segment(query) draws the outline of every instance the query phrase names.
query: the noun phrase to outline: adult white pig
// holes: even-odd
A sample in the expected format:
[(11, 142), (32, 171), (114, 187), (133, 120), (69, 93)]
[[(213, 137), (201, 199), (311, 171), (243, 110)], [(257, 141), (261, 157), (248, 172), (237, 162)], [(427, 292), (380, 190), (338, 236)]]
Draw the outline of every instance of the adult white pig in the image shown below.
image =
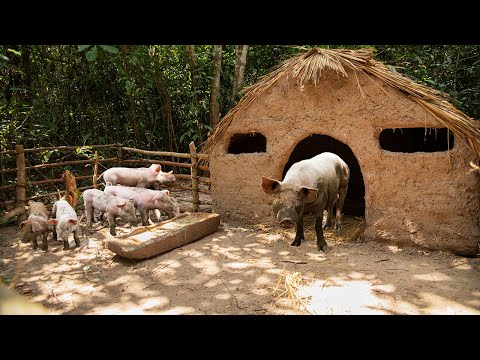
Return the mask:
[(161, 184), (167, 182), (172, 182), (176, 181), (175, 175), (173, 174), (173, 170), (169, 172), (162, 172), (160, 164), (153, 164), (147, 168), (144, 167), (140, 168), (112, 167), (101, 174), (98, 178), (99, 180), (103, 175), (106, 185), (121, 185), (145, 188), (152, 187), (159, 190)]
[(136, 221), (134, 205), (132, 201), (108, 194), (102, 191), (95, 189), (88, 189), (83, 192), (84, 204), (85, 208), (86, 224), (88, 228), (91, 228), (91, 222), (94, 221), (94, 209), (106, 214), (110, 229), (110, 234), (116, 237), (115, 225), (115, 218), (118, 216), (131, 223)]
[(52, 211), (52, 215), (53, 219), (48, 220), (49, 223), (55, 225), (53, 232), (53, 236), (54, 240), (63, 241), (63, 250), (69, 250), (69, 243), (68, 238), (71, 233), (73, 233), (75, 244), (76, 246), (80, 246), (80, 240), (78, 234), (78, 218), (76, 213), (72, 206), (65, 199), (65, 197), (60, 198), (62, 199), (56, 201), (53, 206)]
[[(169, 196), (169, 190), (154, 190), (135, 187), (119, 186), (106, 186), (104, 190), (105, 193), (109, 194), (129, 200), (132, 200), (135, 206), (139, 210), (142, 220), (142, 225), (147, 226), (151, 221), (149, 215), (149, 210), (161, 210), (168, 214), (169, 219), (179, 214), (179, 206), (175, 199)], [(160, 220), (160, 214), (158, 211), (157, 216), (159, 222)]]
[(338, 156), (332, 153), (324, 152), (312, 158), (294, 163), (287, 172), (283, 181), (271, 179), (262, 176), (262, 190), (268, 194), (275, 194), (277, 197), (273, 203), (273, 213), (283, 228), (290, 228), (296, 225), (296, 236), (291, 246), (299, 246), (304, 238), (303, 219), (305, 213), (314, 212), (316, 218), (315, 223), (315, 229), (317, 237), (317, 249), (327, 252), (328, 248), (323, 233), (322, 223), (324, 210), (328, 211), (326, 226), (332, 225), (333, 208), (336, 204), (336, 229), (341, 227), (341, 213), (348, 188), (350, 171), (346, 163)]

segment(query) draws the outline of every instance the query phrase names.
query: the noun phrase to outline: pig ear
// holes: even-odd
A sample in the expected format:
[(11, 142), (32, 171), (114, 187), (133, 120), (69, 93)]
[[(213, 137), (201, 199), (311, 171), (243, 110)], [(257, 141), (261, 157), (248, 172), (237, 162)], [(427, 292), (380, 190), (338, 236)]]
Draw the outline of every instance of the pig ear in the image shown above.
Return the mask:
[(48, 219), (48, 224), (56, 225), (57, 224), (57, 220), (55, 219)]
[(124, 204), (116, 204), (118, 205), (116, 206), (120, 208), (125, 206), (126, 204), (126, 202), (122, 203)]
[(32, 231), (34, 232), (42, 230), (42, 226), (37, 222), (36, 221), (32, 221)]
[(300, 190), (302, 194), (306, 197), (306, 201), (307, 203), (312, 202), (316, 200), (318, 194), (318, 190), (314, 188), (302, 187)]
[(78, 219), (70, 219), (68, 220), (70, 224), (76, 225), (78, 221)]
[(172, 170), (167, 173), (169, 174), (173, 174), (173, 170)]
[(168, 196), (170, 195), (169, 191), (168, 190), (164, 190), (164, 194)]
[(266, 194), (271, 194), (279, 192), (281, 188), (281, 185), (279, 181), (272, 179), (267, 178), (262, 176), (262, 181), (261, 185), (263, 190)]
[(23, 221), (19, 224), (19, 229), (21, 229), (26, 225), (27, 221), (27, 220)]
[(157, 164), (154, 168), (155, 172), (159, 173), (161, 170), (161, 165)]

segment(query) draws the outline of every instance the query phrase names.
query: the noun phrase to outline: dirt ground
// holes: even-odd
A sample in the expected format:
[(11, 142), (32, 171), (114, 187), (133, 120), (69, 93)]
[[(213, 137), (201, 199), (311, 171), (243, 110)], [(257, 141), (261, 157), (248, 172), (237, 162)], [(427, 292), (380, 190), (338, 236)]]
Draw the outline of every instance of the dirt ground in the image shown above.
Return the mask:
[[(444, 252), (429, 252), (413, 248), (404, 248), (373, 242), (364, 242), (361, 235), (363, 222), (355, 218), (345, 218), (342, 231), (326, 230), (326, 239), (331, 249), (326, 255), (316, 249), (312, 218), (307, 217), (305, 225), (307, 241), (299, 247), (290, 246), (295, 230), (282, 230), (275, 223), (245, 227), (222, 223), (218, 231), (195, 242), (141, 262), (121, 258), (102, 246), (102, 240), (110, 237), (107, 225), (96, 223), (93, 231), (81, 234), (82, 247), (63, 252), (62, 243), (49, 240), (50, 251), (32, 250), (30, 245), (21, 242), (15, 225), (0, 229), (0, 276), (4, 283), (11, 284), (19, 293), (46, 307), (51, 314), (480, 314), (480, 258), (464, 258)], [(130, 225), (117, 226), (117, 234), (129, 232)]]

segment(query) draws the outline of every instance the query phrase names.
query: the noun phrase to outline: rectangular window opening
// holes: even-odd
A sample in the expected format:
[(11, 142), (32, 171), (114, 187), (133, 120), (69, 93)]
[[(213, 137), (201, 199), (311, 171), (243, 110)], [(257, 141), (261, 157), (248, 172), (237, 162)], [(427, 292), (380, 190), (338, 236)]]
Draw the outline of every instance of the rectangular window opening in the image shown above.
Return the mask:
[(411, 153), (418, 152), (442, 152), (454, 148), (454, 139), (453, 132), (448, 130), (447, 128), (393, 128), (391, 129), (384, 129), (380, 134), (379, 139), (381, 148), (388, 151), (395, 152)]

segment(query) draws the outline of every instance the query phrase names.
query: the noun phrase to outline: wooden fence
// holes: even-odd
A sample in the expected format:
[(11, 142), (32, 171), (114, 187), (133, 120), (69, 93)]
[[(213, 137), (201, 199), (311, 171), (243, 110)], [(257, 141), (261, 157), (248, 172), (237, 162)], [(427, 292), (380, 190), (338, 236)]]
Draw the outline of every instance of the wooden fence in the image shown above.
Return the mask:
[[(198, 176), (198, 171), (209, 171), (208, 166), (200, 165), (198, 160), (208, 160), (208, 154), (197, 153), (195, 145), (192, 141), (189, 145), (190, 153), (180, 153), (160, 151), (150, 151), (126, 147), (121, 144), (97, 145), (90, 145), (90, 149), (95, 149), (95, 155), (93, 159), (47, 163), (31, 166), (26, 166), (25, 154), (51, 150), (70, 150), (75, 151), (83, 146), (59, 146), (24, 149), (23, 145), (16, 145), (15, 150), (0, 151), (0, 156), (7, 154), (15, 155), (16, 161), (16, 168), (0, 169), (0, 174), (3, 178), (4, 174), (11, 173), (16, 173), (16, 184), (0, 186), (0, 191), (15, 191), (15, 199), (0, 202), (0, 208), (6, 208), (9, 204), (18, 207), (24, 207), (29, 200), (36, 200), (57, 195), (57, 192), (49, 193), (27, 197), (27, 190), (33, 186), (63, 182), (63, 178), (34, 181), (27, 181), (27, 172), (45, 168), (63, 167), (69, 165), (92, 164), (92, 175), (82, 176), (76, 176), (76, 180), (92, 179), (92, 185), (77, 188), (81, 191), (96, 187), (98, 163), (113, 163), (117, 166), (124, 166), (128, 164), (155, 164), (168, 165), (174, 168), (186, 168), (190, 170), (190, 174), (173, 173), (177, 179), (186, 179), (191, 180), (191, 186), (183, 186), (179, 184), (170, 185), (166, 184), (169, 188), (185, 190), (191, 190), (192, 196), (193, 211), (198, 211), (200, 204), (199, 193), (212, 193), (207, 189), (200, 189), (199, 183), (210, 184), (210, 178)], [(169, 158), (173, 161), (153, 159), (125, 159), (125, 153), (131, 153), (155, 157)], [(107, 149), (116, 150), (117, 157), (103, 158), (98, 158), (98, 149)], [(188, 160), (184, 162), (174, 158)]]

